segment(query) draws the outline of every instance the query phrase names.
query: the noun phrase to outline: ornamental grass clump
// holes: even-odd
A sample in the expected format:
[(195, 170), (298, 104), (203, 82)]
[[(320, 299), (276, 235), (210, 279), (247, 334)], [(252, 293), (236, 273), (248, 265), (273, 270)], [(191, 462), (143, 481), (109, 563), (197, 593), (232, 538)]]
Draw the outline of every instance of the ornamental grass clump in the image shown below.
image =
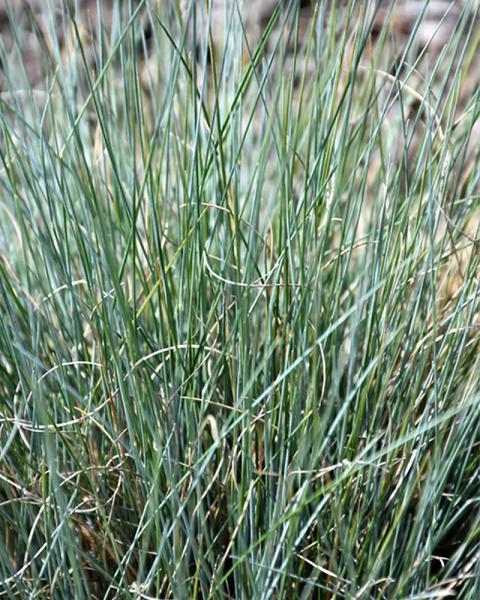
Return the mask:
[(480, 466), (479, 113), (479, 6), (472, 0), (452, 3), (370, 2), (280, 2), (254, 24), (249, 3), (200, 3), (99, 1), (76, 13), (71, 3), (51, 1), (28, 10), (8, 0), (0, 4), (0, 209), (0, 596), (7, 598), (270, 598), (421, 599), (454, 596), (467, 600), (480, 598)]

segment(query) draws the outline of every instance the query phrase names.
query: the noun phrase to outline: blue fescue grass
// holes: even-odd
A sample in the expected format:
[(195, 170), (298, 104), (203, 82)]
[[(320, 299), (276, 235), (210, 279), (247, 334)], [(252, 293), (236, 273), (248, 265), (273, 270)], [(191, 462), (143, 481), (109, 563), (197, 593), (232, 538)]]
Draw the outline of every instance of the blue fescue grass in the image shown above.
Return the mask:
[[(1, 95), (0, 364), (0, 590), (7, 598), (438, 598), (450, 596), (473, 600), (479, 596), (480, 502), (478, 160), (472, 132), (479, 115), (479, 92), (461, 96), (479, 44), (474, 4), (468, 2), (444, 51), (434, 57), (413, 55), (416, 28), (402, 49), (393, 42), (389, 20), (373, 45), (374, 4), (319, 2), (305, 33), (295, 2), (279, 7), (258, 39), (251, 38), (236, 7), (226, 13), (221, 43), (200, 3), (183, 13), (177, 3), (115, 3), (112, 25), (76, 20), (66, 6), (45, 38), (44, 77), (33, 83), (18, 64), (19, 47), (1, 50), (7, 74)], [(19, 45), (25, 31), (11, 23)]]

